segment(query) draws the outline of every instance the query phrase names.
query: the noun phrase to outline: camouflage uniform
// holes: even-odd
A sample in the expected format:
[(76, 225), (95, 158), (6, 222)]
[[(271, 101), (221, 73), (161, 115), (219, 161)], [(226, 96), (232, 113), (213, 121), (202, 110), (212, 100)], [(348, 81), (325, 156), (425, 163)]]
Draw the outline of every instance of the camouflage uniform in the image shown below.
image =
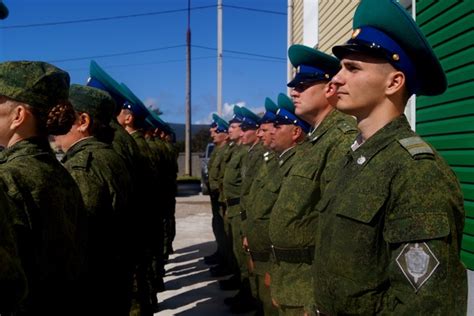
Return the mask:
[(357, 149), (348, 151), (335, 176), (328, 184), (324, 194), (316, 208), (319, 215), (319, 223), (316, 235), (316, 247), (314, 270), (315, 297), (318, 309), (331, 315), (342, 314), (372, 315), (377, 314), (410, 315), (465, 315), (467, 290), (465, 268), (459, 260), (459, 256), (464, 218), (463, 198), (458, 182), (454, 174), (439, 155), (411, 130), (406, 118), (402, 115), (378, 131)]
[[(87, 306), (81, 306), (85, 313), (114, 313), (123, 314), (128, 311), (129, 266), (125, 264), (131, 261), (128, 247), (124, 247), (130, 238), (125, 234), (130, 215), (129, 197), (131, 184), (131, 179), (124, 162), (110, 146), (91, 137), (81, 140), (70, 148), (62, 159), (63, 164), (70, 173), (78, 185), (81, 191), (87, 213), (88, 225), (88, 244), (87, 248), (88, 268), (86, 276), (84, 294), (88, 297), (83, 303)], [(112, 300), (117, 300), (117, 304), (109, 304)]]
[(268, 152), (261, 157), (264, 162), (251, 186), (251, 194), (248, 199), (247, 215), (247, 219), (245, 223), (245, 233), (248, 241), (250, 254), (254, 264), (254, 272), (257, 278), (258, 299), (263, 302), (264, 315), (277, 315), (278, 311), (272, 304), (270, 292), (270, 288), (265, 287), (265, 274), (270, 272), (271, 264), (271, 244), (268, 233), (268, 229), (270, 217), (274, 204), (277, 199), (283, 177), (293, 166), (295, 154), (295, 147), (285, 153), (282, 157), (275, 157), (275, 154)]
[[(13, 202), (13, 217), (16, 235), (18, 240), (18, 249), (28, 281), (28, 296), (27, 301), (23, 309), (26, 314), (69, 314), (70, 305), (83, 263), (82, 251), (85, 242), (84, 211), (84, 206), (79, 188), (70, 175), (55, 157), (47, 140), (42, 138), (33, 137), (18, 142), (2, 152), (0, 160), (0, 187), (6, 192)], [(55, 304), (50, 304), (53, 297)]]
[(25, 298), (27, 294), (27, 282), (20, 260), (17, 248), (17, 242), (14, 233), (13, 223), (10, 216), (11, 206), (7, 197), (1, 190), (0, 193), (0, 313), (8, 314), (17, 310), (21, 300)]
[(294, 166), (285, 177), (281, 186), (280, 194), (272, 210), (269, 227), (269, 235), (277, 257), (271, 273), (272, 280), (271, 287), (272, 296), (282, 307), (301, 307), (308, 311), (312, 309), (313, 299), (311, 270), (312, 258), (314, 254), (314, 233), (317, 223), (314, 207), (319, 200), (325, 185), (322, 181), (321, 174), (332, 174), (334, 164), (342, 157), (344, 152), (352, 142), (357, 131), (354, 119), (336, 110), (332, 110), (309, 137), (309, 143), (298, 151), (294, 159)]
[(215, 146), (208, 163), (208, 169), (209, 189), (211, 202), (212, 212), (212, 226), (214, 234), (216, 239), (217, 245), (217, 250), (222, 259), (226, 257), (225, 250), (225, 240), (224, 221), (222, 215), (220, 211), (219, 196), (219, 183), (221, 180), (219, 177), (220, 170), (223, 168), (223, 161), (225, 153), (226, 145), (219, 147), (220, 146)]

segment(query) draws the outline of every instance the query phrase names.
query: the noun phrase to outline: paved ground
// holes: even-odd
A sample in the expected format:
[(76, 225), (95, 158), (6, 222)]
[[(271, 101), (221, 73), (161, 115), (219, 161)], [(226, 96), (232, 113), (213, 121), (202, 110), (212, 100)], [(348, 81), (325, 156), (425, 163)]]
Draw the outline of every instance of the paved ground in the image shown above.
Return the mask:
[(216, 250), (211, 225), (211, 213), (209, 196), (194, 195), (185, 197), (177, 197), (176, 214), (176, 228), (177, 234), (174, 244), (175, 254), (172, 255), (166, 268), (165, 284), (167, 291), (159, 293), (160, 311), (154, 315), (230, 315), (228, 308), (223, 302), (223, 298), (234, 295), (237, 291), (221, 291), (218, 286), (218, 279), (211, 276), (208, 271), (209, 267), (203, 263), (203, 257), (211, 254)]

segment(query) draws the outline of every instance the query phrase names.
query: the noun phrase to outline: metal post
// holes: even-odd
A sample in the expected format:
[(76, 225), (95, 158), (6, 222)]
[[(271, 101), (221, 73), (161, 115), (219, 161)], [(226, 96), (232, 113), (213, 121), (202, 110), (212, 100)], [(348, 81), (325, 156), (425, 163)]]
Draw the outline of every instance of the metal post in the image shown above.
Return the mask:
[(223, 115), (222, 114), (222, 52), (223, 48), (222, 41), (222, 0), (218, 0), (217, 9), (217, 111), (219, 116)]
[(192, 176), (192, 167), (191, 160), (192, 162), (191, 145), (191, 41), (190, 18), (190, 0), (188, 0), (188, 25), (186, 37), (187, 48), (186, 51), (187, 62), (186, 67), (186, 111), (185, 134), (185, 175)]

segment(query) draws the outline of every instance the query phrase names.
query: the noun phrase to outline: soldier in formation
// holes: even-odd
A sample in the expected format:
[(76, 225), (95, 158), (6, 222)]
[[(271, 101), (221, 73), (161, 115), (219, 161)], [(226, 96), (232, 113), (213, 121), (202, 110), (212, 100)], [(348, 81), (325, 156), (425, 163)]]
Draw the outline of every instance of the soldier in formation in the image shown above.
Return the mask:
[[(261, 302), (256, 314), (305, 315), (373, 315), (377, 314), (426, 315), (465, 315), (467, 304), (467, 272), (459, 257), (464, 221), (463, 197), (457, 177), (436, 151), (411, 129), (403, 113), (409, 97), (413, 95), (439, 95), (447, 89), (446, 76), (435, 54), (417, 25), (403, 7), (394, 0), (362, 0), (355, 13), (352, 37), (347, 43), (333, 47), (332, 52), (337, 58), (301, 44), (289, 47), (288, 56), (297, 73), (290, 83), (292, 103), (279, 96), (276, 118), (271, 118), (272, 100), (266, 99), (266, 113), (261, 120), (258, 134), (266, 150), (257, 162), (249, 151), (225, 169), (223, 177), (227, 179), (227, 187), (234, 185), (241, 188), (241, 195), (232, 194), (231, 206), (245, 215), (241, 220), (242, 247), (248, 252), (248, 273), (255, 286), (253, 295)], [(259, 166), (257, 174), (247, 173), (245, 160)], [(285, 143), (289, 138), (280, 130), (292, 128), (293, 143)], [(237, 297), (233, 297), (230, 312), (239, 313), (242, 309), (233, 308), (233, 304), (243, 304)], [(297, 138), (298, 122), (308, 122), (308, 128), (300, 124), (299, 136), (308, 131), (307, 137)], [(238, 168), (242, 169), (241, 178), (229, 176)], [(264, 141), (270, 129), (271, 141)]]

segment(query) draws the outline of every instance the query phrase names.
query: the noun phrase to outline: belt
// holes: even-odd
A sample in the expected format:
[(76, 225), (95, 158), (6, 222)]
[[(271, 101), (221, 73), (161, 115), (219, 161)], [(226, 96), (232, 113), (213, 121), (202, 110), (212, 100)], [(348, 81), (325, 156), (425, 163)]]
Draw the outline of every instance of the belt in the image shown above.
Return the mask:
[(247, 214), (246, 210), (242, 210), (241, 212), (240, 210), (240, 216), (242, 221), (243, 221), (247, 219)]
[(240, 198), (230, 198), (232, 199), (227, 199), (226, 201), (227, 207), (232, 207), (230, 206), (238, 205), (240, 202)]
[(260, 252), (249, 250), (250, 254), (253, 261), (266, 262), (268, 262), (270, 258), (270, 251), (258, 251)]
[(303, 248), (279, 248), (272, 245), (271, 246), (273, 257), (277, 263), (280, 261), (291, 263), (304, 263), (311, 264), (314, 258), (315, 250), (314, 246)]

